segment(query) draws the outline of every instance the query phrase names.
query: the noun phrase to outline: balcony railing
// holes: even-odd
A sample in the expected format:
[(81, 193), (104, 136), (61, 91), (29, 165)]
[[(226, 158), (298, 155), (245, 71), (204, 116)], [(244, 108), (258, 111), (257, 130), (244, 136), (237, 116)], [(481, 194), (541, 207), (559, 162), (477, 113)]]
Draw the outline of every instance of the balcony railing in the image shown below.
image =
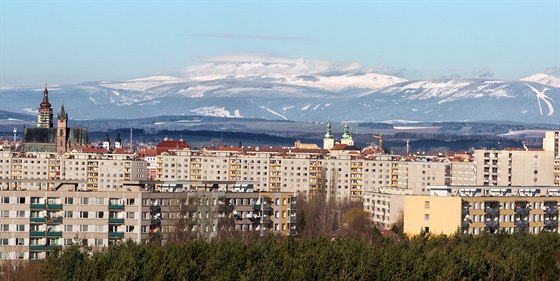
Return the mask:
[(52, 209), (61, 210), (63, 208), (62, 204), (58, 204), (54, 203), (52, 204), (47, 204), (46, 207), (48, 209)]
[(110, 203), (109, 206), (109, 210), (124, 210), (125, 207), (124, 204), (114, 204)]
[(46, 221), (47, 220), (43, 217), (31, 217), (30, 220), (31, 223), (45, 223)]
[(494, 215), (498, 215), (499, 213), (499, 208), (495, 207), (486, 207), (485, 209), (485, 213), (487, 214)]
[(547, 227), (558, 227), (558, 221), (556, 220), (545, 220), (544, 222), (544, 226)]
[(548, 207), (544, 210), (545, 214), (556, 215), (558, 214), (558, 208), (556, 207)]
[(516, 208), (515, 211), (516, 214), (525, 215), (529, 214), (529, 208), (523, 207), (518, 207), (520, 208)]
[(43, 245), (30, 245), (29, 248), (30, 251), (43, 251), (45, 250), (45, 246)]
[(42, 203), (31, 203), (31, 209), (46, 209), (46, 204)]
[(523, 228), (528, 228), (529, 224), (528, 221), (515, 221), (514, 224), (516, 227)]
[(124, 236), (124, 232), (109, 232), (109, 238), (123, 238)]
[(485, 227), (491, 229), (495, 229), (499, 228), (499, 222), (493, 221), (489, 221), (485, 222)]
[(29, 236), (32, 237), (43, 237), (47, 234), (46, 233), (45, 231), (30, 231), (30, 232)]
[(48, 231), (47, 234), (48, 237), (62, 237), (62, 232), (60, 231)]
[(289, 216), (289, 223), (296, 223), (297, 221), (297, 220), (296, 216)]
[(55, 217), (53, 218), (48, 219), (45, 221), (49, 224), (62, 224), (63, 221), (63, 217)]
[(109, 218), (109, 224), (124, 224), (124, 218)]

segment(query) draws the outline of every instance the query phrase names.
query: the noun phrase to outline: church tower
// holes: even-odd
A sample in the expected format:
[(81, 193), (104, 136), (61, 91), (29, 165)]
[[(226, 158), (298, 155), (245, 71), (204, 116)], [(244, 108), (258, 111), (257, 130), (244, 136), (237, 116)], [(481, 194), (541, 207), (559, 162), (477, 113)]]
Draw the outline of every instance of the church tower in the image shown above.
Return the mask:
[(120, 134), (118, 131), (117, 133), (114, 145), (116, 149), (122, 148), (122, 141), (120, 135)]
[(66, 113), (63, 105), (62, 105), (58, 113), (57, 120), (57, 133), (56, 137), (57, 151), (60, 154), (65, 153), (67, 150), (67, 125), (68, 117), (67, 113)]
[(330, 149), (334, 147), (335, 141), (331, 131), (331, 125), (330, 120), (327, 124), (327, 131), (324, 137), (323, 144), (323, 149)]
[(341, 143), (344, 144), (351, 146), (355, 145), (354, 144), (353, 138), (352, 138), (349, 127), (348, 122), (345, 122), (344, 127), (344, 133), (341, 139)]
[(53, 128), (53, 111), (49, 102), (48, 97), (48, 91), (46, 86), (45, 85), (43, 100), (40, 106), (38, 114), (37, 125), (38, 128)]
[(110, 151), (111, 147), (110, 146), (110, 139), (109, 134), (107, 131), (105, 139), (103, 143), (103, 148), (104, 148), (108, 151)]

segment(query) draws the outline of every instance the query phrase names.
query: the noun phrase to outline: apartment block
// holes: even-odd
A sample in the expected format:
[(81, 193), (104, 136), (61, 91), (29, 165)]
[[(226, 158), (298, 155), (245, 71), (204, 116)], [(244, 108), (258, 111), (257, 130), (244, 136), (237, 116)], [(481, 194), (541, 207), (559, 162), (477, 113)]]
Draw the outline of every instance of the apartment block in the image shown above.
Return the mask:
[(474, 160), (476, 168), (476, 185), (497, 186), (515, 186), (513, 185), (526, 186), (539, 185), (541, 186), (554, 185), (554, 155), (552, 151), (538, 150), (475, 150), (474, 155)]
[(450, 186), (446, 187), (433, 187), (428, 195), (406, 195), (404, 199), (404, 229), (407, 234), (414, 235), (424, 232), (430, 232), (436, 234), (452, 234), (458, 231), (469, 234), (479, 234), (484, 232), (493, 233), (501, 231), (509, 233), (525, 232), (535, 234), (543, 232), (558, 232), (558, 211), (560, 199), (560, 188), (553, 186), (534, 186), (530, 187), (522, 186), (497, 187), (481, 186), (465, 186), (461, 187)]
[(84, 153), (72, 152), (61, 155), (56, 153), (34, 152), (14, 152), (4, 149), (0, 154), (0, 190), (51, 190), (59, 188), (61, 183), (68, 182), (74, 182), (77, 190), (103, 191), (116, 190), (121, 191), (125, 189), (124, 182), (145, 180), (147, 174), (145, 161), (133, 155), (125, 154), (108, 154), (104, 155), (91, 153)]
[(164, 191), (152, 192), (139, 189), (121, 192), (111, 191), (67, 191), (66, 185), (56, 191), (41, 190), (25, 191), (0, 191), (0, 258), (30, 260), (43, 259), (56, 248), (61, 248), (77, 243), (90, 246), (96, 251), (122, 240), (130, 239), (136, 242), (164, 242), (197, 239), (213, 240), (222, 235), (235, 235), (241, 232), (253, 232), (259, 235), (268, 235), (272, 233), (283, 235), (296, 235), (296, 197), (289, 193), (281, 192), (254, 192), (252, 186), (235, 186), (229, 191), (220, 190), (192, 192), (168, 192)]

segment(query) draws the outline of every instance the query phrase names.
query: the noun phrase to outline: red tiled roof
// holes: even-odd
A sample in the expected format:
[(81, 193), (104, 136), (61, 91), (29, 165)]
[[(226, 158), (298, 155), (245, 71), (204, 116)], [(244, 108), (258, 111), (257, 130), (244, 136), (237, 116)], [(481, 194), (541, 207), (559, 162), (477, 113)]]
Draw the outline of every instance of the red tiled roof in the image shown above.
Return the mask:
[(191, 148), (189, 144), (184, 142), (183, 140), (164, 140), (157, 144), (156, 146), (156, 150), (158, 155), (164, 152), (175, 149), (185, 149), (185, 148), (189, 149)]

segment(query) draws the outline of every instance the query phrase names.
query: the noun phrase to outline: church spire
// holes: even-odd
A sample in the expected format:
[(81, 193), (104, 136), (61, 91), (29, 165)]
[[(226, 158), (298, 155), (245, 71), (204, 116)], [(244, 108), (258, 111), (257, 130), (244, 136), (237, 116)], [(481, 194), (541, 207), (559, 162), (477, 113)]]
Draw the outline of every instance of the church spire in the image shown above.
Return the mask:
[(37, 118), (37, 127), (42, 128), (52, 128), (53, 126), (53, 111), (51, 107), (51, 105), (48, 98), (48, 90), (46, 84), (45, 87), (43, 94), (43, 99), (40, 105), (40, 106)]
[(68, 118), (68, 116), (66, 112), (65, 113), (64, 105), (62, 105), (58, 113), (58, 119), (62, 119), (67, 120)]
[(41, 108), (49, 108), (51, 107), (51, 103), (50, 105), (48, 97), (48, 92), (47, 85), (45, 85), (45, 88), (43, 92), (44, 94), (43, 99), (41, 105), (40, 103)]

